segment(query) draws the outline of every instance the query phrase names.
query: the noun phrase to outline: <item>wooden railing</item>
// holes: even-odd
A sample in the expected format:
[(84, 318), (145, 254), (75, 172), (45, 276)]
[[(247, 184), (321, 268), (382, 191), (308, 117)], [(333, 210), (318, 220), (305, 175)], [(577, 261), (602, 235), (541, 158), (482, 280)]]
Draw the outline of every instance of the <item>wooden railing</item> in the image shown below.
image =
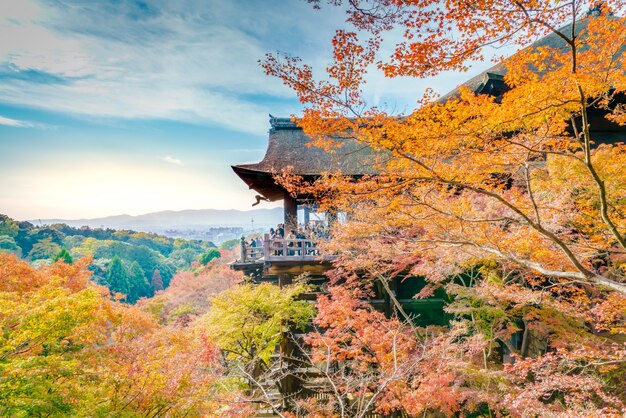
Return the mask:
[(319, 258), (319, 252), (317, 248), (317, 242), (309, 239), (269, 239), (264, 242), (263, 248), (264, 250), (264, 257), (265, 261), (286, 261), (309, 260), (315, 260)]
[(239, 263), (251, 263), (278, 261), (309, 261), (318, 260), (320, 255), (317, 246), (317, 241), (309, 239), (271, 239), (267, 233), (261, 246), (253, 246), (247, 243), (242, 239), (240, 258)]
[(241, 247), (240, 258), (237, 262), (244, 263), (254, 263), (260, 260), (264, 255), (264, 246), (252, 246), (246, 242), (242, 236), (241, 243)]

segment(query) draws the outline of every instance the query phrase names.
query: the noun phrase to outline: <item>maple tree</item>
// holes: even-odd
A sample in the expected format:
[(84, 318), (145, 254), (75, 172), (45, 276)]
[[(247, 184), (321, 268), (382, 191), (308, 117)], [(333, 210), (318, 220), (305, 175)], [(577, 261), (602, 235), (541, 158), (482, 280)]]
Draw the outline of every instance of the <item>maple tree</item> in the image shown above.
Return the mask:
[[(434, 409), (447, 414), (488, 409), (490, 413), (576, 416), (621, 414), (625, 399), (616, 377), (625, 375), (624, 345), (617, 336), (623, 334), (626, 317), (626, 274), (624, 268), (626, 221), (626, 149), (624, 133), (626, 88), (626, 19), (619, 17), (626, 9), (623, 1), (482, 1), (328, 0), (330, 6), (343, 6), (355, 31), (338, 30), (333, 40), (333, 56), (324, 76), (316, 77), (313, 68), (294, 57), (268, 55), (263, 65), (267, 73), (281, 78), (307, 107), (297, 122), (313, 140), (311, 144), (338, 153), (344, 141), (356, 141), (376, 151), (372, 164), (379, 174), (354, 178), (330, 172), (312, 184), (286, 170), (276, 177), (290, 192), (315, 195), (323, 209), (350, 213), (349, 222), (335, 224), (326, 250), (338, 256), (331, 282), (362, 296), (372, 281), (382, 282), (399, 275), (407, 279), (422, 275), (429, 283), (416, 297), (427, 297), (443, 285), (454, 301), (446, 309), (456, 320), (442, 334), (439, 349), (455, 354), (440, 366), (450, 378), (440, 386), (450, 393), (448, 405), (419, 405), (419, 389), (437, 381), (437, 376), (406, 375), (401, 385), (406, 392), (376, 393), (379, 411), (402, 409), (416, 413)], [(429, 77), (450, 70), (466, 70), (473, 60), (481, 60), (489, 47), (524, 46), (546, 35), (551, 37), (500, 61), (506, 89), (498, 95), (479, 94), (465, 86), (440, 99), (429, 90), (410, 114), (395, 114), (383, 108), (368, 106), (363, 90), (369, 71), (381, 71), (387, 76)], [(322, 340), (326, 355), (352, 359), (354, 332), (342, 325), (333, 336), (333, 322), (325, 321), (326, 330), (309, 341), (315, 349)], [(348, 297), (321, 298), (322, 314), (327, 303), (335, 311), (331, 321), (354, 324), (362, 313)], [(390, 31), (399, 29), (403, 36), (390, 57), (381, 57), (381, 45)], [(333, 405), (318, 406), (311, 398), (307, 407), (319, 406), (318, 416), (331, 416), (344, 407), (339, 396)], [(428, 333), (414, 334), (409, 320), (402, 322), (415, 347), (424, 347)], [(498, 360), (504, 353), (514, 363), (502, 370)], [(598, 126), (611, 126), (622, 138), (605, 134)], [(377, 361), (362, 373), (384, 372)], [(378, 330), (381, 345), (386, 333)], [(321, 0), (310, 0), (318, 8)]]
[(226, 353), (226, 357), (232, 360), (241, 361), (246, 367), (258, 365), (265, 368), (269, 363), (270, 357), (282, 337), (283, 325), (290, 324), (296, 328), (303, 328), (313, 316), (314, 308), (306, 301), (296, 300), (296, 297), (307, 289), (306, 285), (299, 284), (281, 288), (269, 283), (254, 284), (244, 283), (222, 292), (211, 299), (211, 309), (201, 320), (205, 325), (208, 334), (212, 336), (216, 345)]
[(211, 297), (243, 281), (242, 274), (231, 269), (228, 262), (232, 260), (233, 256), (227, 256), (205, 266), (198, 266), (195, 270), (181, 271), (174, 276), (170, 285), (166, 290), (153, 297), (140, 302), (141, 308), (151, 313), (157, 321), (162, 323), (185, 322), (199, 317), (207, 313), (211, 304)]
[[(326, 80), (316, 81), (311, 68), (292, 58), (268, 57), (264, 68), (295, 89), (306, 108), (299, 123), (320, 147), (340, 146), (342, 137), (350, 137), (380, 151), (380, 161), (375, 162), (382, 175), (355, 183), (338, 177), (324, 187), (354, 192), (341, 194), (345, 199), (332, 205), (358, 214), (356, 223), (364, 235), (391, 235), (400, 228), (422, 260), (439, 261), (438, 274), (443, 277), (460, 271), (463, 266), (485, 257), (494, 257), (546, 276), (599, 283), (626, 292), (615, 270), (605, 273), (594, 266), (594, 256), (621, 254), (625, 249), (623, 207), (623, 171), (624, 145), (620, 142), (593, 147), (604, 139), (593, 137), (587, 120), (591, 108), (600, 107), (613, 122), (624, 122), (623, 106), (616, 104), (626, 84), (624, 69), (624, 21), (608, 12), (621, 10), (620, 2), (603, 2), (601, 15), (579, 18), (588, 2), (486, 2), (482, 5), (454, 1), (442, 9), (430, 8), (431, 2), (377, 1), (376, 13), (355, 9), (349, 19), (360, 28), (370, 30), (374, 37), (361, 44), (356, 34), (339, 30), (333, 41), (335, 55)], [(390, 114), (379, 108), (366, 108), (361, 88), (370, 65), (374, 63), (382, 32), (397, 24), (405, 29), (407, 41), (400, 43), (391, 59), (375, 64), (390, 76), (427, 76), (446, 70), (464, 68), (469, 59), (479, 58), (482, 44), (524, 43), (536, 36), (552, 33), (562, 41), (557, 48), (545, 46), (523, 50), (504, 63), (508, 71), (504, 79), (511, 89), (498, 100), (462, 88), (457, 96), (442, 102), (426, 95), (420, 108), (408, 115)], [(454, 38), (448, 34), (447, 28), (454, 28)], [(368, 222), (388, 218), (387, 222)]]

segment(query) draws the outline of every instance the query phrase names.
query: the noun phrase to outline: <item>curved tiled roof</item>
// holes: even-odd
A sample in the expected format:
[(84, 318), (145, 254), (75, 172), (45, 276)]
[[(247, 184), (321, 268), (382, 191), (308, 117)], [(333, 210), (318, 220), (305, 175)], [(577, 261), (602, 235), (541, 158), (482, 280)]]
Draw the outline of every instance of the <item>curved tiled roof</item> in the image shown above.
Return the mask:
[(318, 175), (324, 172), (335, 172), (340, 171), (346, 175), (376, 174), (372, 161), (375, 157), (375, 153), (368, 147), (351, 140), (343, 140), (341, 146), (329, 152), (318, 147), (306, 145), (311, 141), (296, 124), (287, 118), (271, 118), (270, 120), (269, 142), (265, 156), (259, 163), (238, 165), (237, 167), (264, 172), (279, 172), (286, 167), (291, 166), (295, 174), (304, 175)]

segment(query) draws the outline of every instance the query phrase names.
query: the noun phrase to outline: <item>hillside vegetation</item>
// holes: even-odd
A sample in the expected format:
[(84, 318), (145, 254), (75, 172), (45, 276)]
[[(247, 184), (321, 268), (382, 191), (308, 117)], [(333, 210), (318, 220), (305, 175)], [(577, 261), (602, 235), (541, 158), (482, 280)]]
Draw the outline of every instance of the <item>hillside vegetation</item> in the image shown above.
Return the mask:
[(92, 282), (88, 258), (80, 259), (69, 265), (62, 260), (37, 268), (9, 253), (0, 253), (0, 417), (38, 417), (98, 416), (135, 417), (180, 416), (194, 417), (211, 416), (250, 416), (246, 404), (234, 402), (241, 393), (239, 382), (226, 376), (220, 358), (220, 352), (200, 322), (208, 308), (210, 294), (230, 286), (240, 278), (220, 259), (174, 278), (170, 287), (151, 299), (144, 299), (134, 306), (113, 299), (107, 288)]
[(0, 252), (10, 252), (34, 265), (49, 264), (62, 257), (67, 263), (83, 257), (91, 257), (92, 261), (88, 268), (93, 272), (92, 278), (96, 283), (104, 285), (114, 292), (126, 295), (122, 300), (133, 303), (142, 297), (151, 297), (157, 291), (167, 288), (177, 271), (188, 269), (205, 254), (201, 261), (208, 261), (213, 257), (219, 256), (213, 243), (195, 240), (172, 239), (152, 233), (84, 227), (76, 228), (63, 224), (36, 226), (28, 222), (20, 222), (0, 214)]

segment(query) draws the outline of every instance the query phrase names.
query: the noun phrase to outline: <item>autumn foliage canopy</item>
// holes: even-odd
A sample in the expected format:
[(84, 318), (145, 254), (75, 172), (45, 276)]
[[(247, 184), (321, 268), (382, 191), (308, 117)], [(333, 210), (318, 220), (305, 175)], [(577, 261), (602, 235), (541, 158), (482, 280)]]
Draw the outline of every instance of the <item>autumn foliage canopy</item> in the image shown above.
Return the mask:
[[(619, 414), (626, 400), (618, 376), (624, 376), (624, 340), (626, 312), (626, 28), (624, 1), (481, 1), (329, 0), (308, 0), (316, 7), (340, 7), (355, 31), (338, 30), (333, 40), (333, 56), (324, 73), (319, 73), (298, 58), (269, 54), (263, 64), (268, 74), (278, 77), (296, 92), (305, 109), (298, 121), (315, 146), (340, 153), (343, 141), (356, 141), (377, 152), (372, 164), (379, 174), (356, 179), (337, 172), (326, 172), (318, 182), (307, 183), (287, 170), (277, 177), (292, 193), (315, 194), (325, 210), (349, 213), (349, 221), (335, 226), (326, 250), (339, 256), (332, 282), (352, 292), (352, 299), (339, 289), (321, 302), (319, 331), (310, 342), (332, 359), (356, 361), (351, 370), (363, 369), (364, 360), (376, 371), (364, 398), (383, 411), (402, 409), (416, 415), (432, 409), (448, 414), (473, 411), (526, 416), (575, 416)], [(399, 311), (413, 343), (393, 337), (398, 326), (370, 318), (363, 324), (381, 323), (378, 336), (406, 356), (403, 371), (388, 368), (389, 359), (376, 356), (390, 350), (382, 341), (366, 339), (367, 326), (355, 326), (368, 307), (355, 308), (350, 300), (364, 296), (372, 282), (398, 277), (424, 276), (429, 284), (416, 297), (427, 297), (442, 286), (453, 300), (446, 309), (454, 318), (449, 329), (433, 334), (413, 331)], [(479, 94), (464, 86), (441, 98), (428, 90), (412, 111), (402, 115), (367, 103), (365, 86), (370, 72), (381, 71), (385, 76), (425, 78), (451, 70), (462, 71), (506, 45), (520, 50), (498, 63), (507, 89), (496, 95)], [(435, 382), (449, 390), (449, 397), (436, 406), (425, 403), (427, 385)], [(338, 388), (333, 412), (346, 409), (341, 400), (358, 398), (357, 388), (349, 397)], [(433, 365), (435, 351), (450, 354), (446, 361)], [(420, 374), (420, 363), (437, 372), (437, 378)], [(512, 356), (505, 368), (497, 364), (503, 350)], [(385, 57), (382, 46), (396, 39), (392, 54)], [(301, 407), (321, 412), (323, 408), (313, 401)], [(523, 333), (521, 346), (510, 343)]]

